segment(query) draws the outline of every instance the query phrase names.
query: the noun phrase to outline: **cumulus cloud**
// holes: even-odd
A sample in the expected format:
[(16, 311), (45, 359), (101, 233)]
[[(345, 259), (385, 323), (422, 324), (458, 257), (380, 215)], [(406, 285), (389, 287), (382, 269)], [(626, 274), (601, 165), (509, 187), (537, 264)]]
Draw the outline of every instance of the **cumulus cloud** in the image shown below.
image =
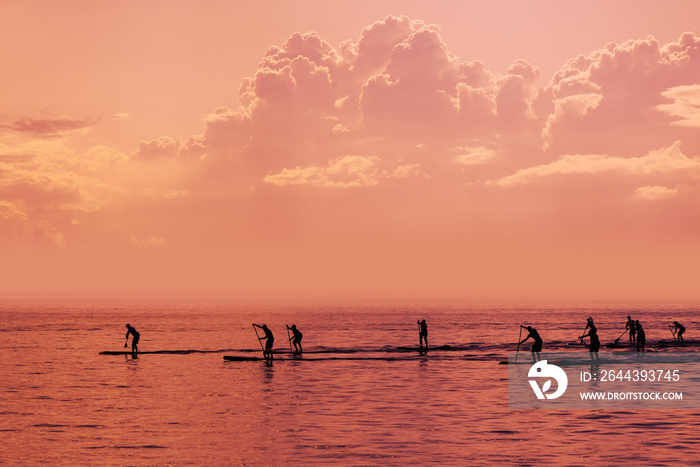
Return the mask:
[[(81, 214), (101, 212), (111, 199), (123, 209), (158, 215), (185, 207), (202, 216), (223, 206), (246, 222), (247, 200), (275, 205), (291, 187), (312, 187), (315, 195), (327, 189), (372, 189), (379, 185), (400, 186), (403, 193), (427, 204), (437, 198), (450, 205), (456, 186), (478, 189), (482, 179), (501, 187), (542, 183), (579, 174), (597, 184), (607, 173), (629, 178), (638, 198), (659, 199), (682, 183), (697, 184), (697, 131), (699, 115), (700, 38), (688, 33), (665, 46), (652, 38), (613, 43), (567, 61), (544, 86), (537, 65), (516, 59), (503, 74), (489, 69), (476, 57), (465, 60), (451, 52), (438, 26), (400, 16), (389, 16), (361, 30), (358, 40), (347, 40), (334, 47), (316, 32), (294, 33), (283, 43), (271, 46), (238, 88), (238, 103), (224, 103), (202, 118), (202, 132), (194, 135), (169, 135), (145, 139), (129, 155), (102, 145), (79, 151), (69, 149), (63, 137), (97, 125), (99, 118), (21, 118), (0, 125), (0, 218), (14, 222), (38, 222), (47, 211), (55, 214), (50, 223), (61, 233), (67, 224), (81, 230), (87, 224)], [(132, 246), (158, 244), (162, 238), (133, 238)], [(112, 126), (128, 114), (109, 116)], [(25, 138), (20, 143), (7, 138)]]
[(203, 134), (200, 138), (191, 138), (186, 142), (184, 150), (196, 154), (202, 155), (209, 151), (213, 154), (228, 154), (237, 153), (248, 144), (252, 134), (251, 120), (246, 111), (241, 110), (235, 111), (226, 107), (220, 107), (205, 118), (205, 130)]
[(412, 34), (425, 26), (424, 22), (417, 20), (411, 20), (405, 16), (396, 17), (390, 16), (383, 20), (377, 21), (363, 30), (358, 43), (354, 44), (350, 41), (346, 42), (343, 48), (347, 50), (351, 50), (353, 55), (352, 70), (360, 76), (366, 78), (368, 74), (384, 68), (388, 65), (392, 51), (396, 45), (402, 42)]
[(518, 60), (510, 66), (505, 77), (499, 79), (499, 88), (495, 99), (497, 115), (501, 123), (509, 125), (517, 124), (527, 119), (533, 119), (535, 116), (531, 109), (532, 104), (537, 94), (537, 90), (536, 85), (541, 76), (538, 68), (530, 64), (524, 60)]
[(366, 128), (375, 133), (428, 132), (455, 126), (458, 112), (458, 105), (456, 88), (459, 77), (458, 59), (448, 52), (436, 28), (423, 27), (406, 38), (392, 49), (389, 62), (383, 73), (373, 76), (363, 85), (360, 98), (360, 107)]
[(543, 146), (544, 150), (548, 148), (552, 139), (553, 129), (567, 123), (572, 126), (576, 126), (588, 113), (598, 107), (602, 99), (602, 95), (594, 93), (581, 93), (559, 98), (554, 101), (554, 109), (549, 115), (543, 131), (543, 135), (544, 141)]
[[(276, 199), (293, 187), (310, 187), (314, 197), (329, 189), (350, 192), (384, 185), (399, 186), (407, 193), (427, 200), (444, 197), (458, 186), (477, 190), (484, 180), (497, 187), (525, 186), (573, 179), (612, 189), (612, 180), (632, 180), (624, 185), (627, 195), (640, 186), (675, 188), (680, 183), (696, 184), (689, 174), (699, 174), (692, 134), (686, 133), (694, 128), (700, 39), (689, 33), (666, 46), (651, 38), (609, 44), (565, 62), (548, 83), (542, 83), (538, 66), (518, 59), (503, 74), (490, 70), (479, 60), (463, 60), (450, 51), (437, 26), (403, 17), (390, 16), (363, 29), (358, 40), (347, 40), (335, 48), (316, 32), (293, 33), (286, 42), (269, 48), (251, 74), (240, 83), (237, 104), (219, 107), (203, 119), (203, 132), (189, 137), (163, 137), (143, 142), (131, 158), (134, 162), (148, 161), (158, 182), (141, 181), (137, 192), (167, 210), (177, 205), (202, 206), (211, 199), (254, 199), (267, 207), (292, 201)], [(660, 188), (638, 190), (636, 198), (662, 197)], [(264, 184), (277, 190), (261, 189)]]
[[(610, 44), (585, 56), (581, 55), (565, 64), (538, 95), (536, 109), (546, 122), (543, 134), (545, 148), (558, 153), (588, 151), (611, 153), (615, 151), (620, 140), (628, 140), (627, 148), (634, 146), (637, 150), (650, 149), (667, 143), (668, 133), (659, 130), (669, 127), (669, 115), (677, 118), (675, 125), (695, 126), (697, 112), (697, 100), (693, 92), (700, 74), (700, 38), (685, 32), (677, 42), (661, 45), (653, 37)], [(669, 99), (674, 99), (674, 104), (664, 104)]]
[(278, 141), (292, 142), (296, 146), (303, 146), (310, 138), (314, 138), (321, 133), (329, 134), (337, 123), (326, 118), (337, 112), (335, 105), (337, 98), (342, 97), (334, 80), (339, 71), (340, 59), (338, 53), (315, 33), (297, 34), (292, 35), (283, 47), (271, 47), (264, 56), (254, 77), (244, 81), (241, 87), (239, 99), (243, 107), (236, 111), (237, 117), (230, 116), (229, 121), (242, 123), (250, 119), (250, 127), (246, 135), (252, 144), (262, 148), (279, 148)]
[[(516, 61), (504, 76), (491, 72), (479, 61), (463, 61), (451, 52), (443, 41), (438, 27), (404, 17), (390, 16), (364, 29), (357, 42), (348, 40), (335, 49), (315, 32), (292, 34), (283, 45), (269, 47), (255, 73), (241, 82), (238, 107), (217, 109), (205, 119), (203, 132), (184, 141), (179, 149), (181, 157), (191, 160), (207, 160), (216, 170), (242, 163), (244, 170), (255, 171), (260, 180), (271, 173), (280, 174), (283, 168), (316, 166), (321, 167), (342, 155), (360, 152), (356, 147), (376, 143), (372, 151), (379, 157), (395, 158), (396, 138), (401, 137), (409, 144), (423, 143), (440, 144), (446, 147), (456, 144), (471, 145), (474, 138), (495, 138), (500, 131), (496, 122), (521, 132), (523, 121), (533, 119), (532, 105), (537, 95), (536, 84), (540, 78), (539, 69), (523, 60)], [(158, 157), (175, 149), (174, 142), (161, 139), (143, 142), (136, 154), (138, 158)], [(385, 144), (387, 151), (376, 150)], [(448, 155), (432, 152), (439, 158)]]
[(178, 156), (182, 146), (179, 140), (173, 139), (169, 137), (162, 137), (158, 139), (140, 143), (139, 148), (133, 155), (136, 159), (145, 160), (149, 160), (161, 158), (172, 158)]

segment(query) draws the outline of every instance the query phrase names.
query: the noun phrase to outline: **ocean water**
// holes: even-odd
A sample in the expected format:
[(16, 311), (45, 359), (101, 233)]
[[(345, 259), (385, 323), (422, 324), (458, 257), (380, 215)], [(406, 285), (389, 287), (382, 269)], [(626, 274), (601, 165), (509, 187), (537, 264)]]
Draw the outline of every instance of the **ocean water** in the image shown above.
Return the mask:
[[(673, 352), (667, 325), (678, 320), (687, 327), (686, 340), (698, 339), (700, 308), (685, 304), (557, 304), (396, 302), (252, 301), (204, 298), (5, 298), (0, 302), (2, 379), (0, 385), (0, 465), (476, 465), (610, 465), (628, 461), (641, 465), (691, 465), (700, 460), (700, 410), (515, 410), (508, 408), (508, 366), (497, 363), (517, 348), (520, 324), (536, 326), (545, 343), (544, 350), (587, 351), (576, 343), (589, 315), (595, 318), (602, 343), (612, 342), (622, 333), (628, 313), (643, 322), (649, 340), (663, 352)], [(275, 334), (278, 359), (273, 362), (224, 362), (223, 355), (260, 355), (260, 347), (251, 324), (267, 324)], [(123, 351), (127, 321), (141, 333), (140, 351), (189, 350), (193, 352), (131, 355), (100, 355), (101, 351)], [(295, 324), (304, 334), (304, 358), (290, 359), (285, 324)], [(426, 355), (397, 348), (418, 346), (417, 319), (428, 321), (431, 350)], [(527, 356), (529, 342), (518, 349)], [(692, 343), (681, 350), (699, 351)]]

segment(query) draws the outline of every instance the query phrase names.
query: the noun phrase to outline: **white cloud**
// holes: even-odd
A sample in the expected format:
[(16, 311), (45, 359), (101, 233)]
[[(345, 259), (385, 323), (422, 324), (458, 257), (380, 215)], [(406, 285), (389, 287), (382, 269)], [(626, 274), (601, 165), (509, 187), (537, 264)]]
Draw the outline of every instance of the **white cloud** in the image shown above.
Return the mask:
[(422, 175), (419, 164), (395, 164), (391, 162), (384, 162), (375, 156), (346, 155), (330, 161), (326, 167), (315, 166), (299, 167), (292, 169), (284, 169), (279, 174), (265, 176), (263, 182), (281, 186), (306, 186), (343, 188), (376, 186), (382, 179), (397, 178), (405, 178)]
[(379, 158), (372, 156), (353, 156), (349, 155), (330, 161), (327, 167), (310, 166), (305, 168), (285, 169), (279, 174), (266, 176), (263, 181), (279, 186), (296, 185), (307, 185), (323, 187), (335, 187), (342, 188), (364, 186), (373, 186), (379, 184), (377, 165)]
[(511, 175), (502, 178), (491, 183), (504, 187), (533, 182), (541, 178), (559, 175), (582, 174), (596, 174), (614, 171), (621, 171), (631, 175), (648, 175), (656, 173), (666, 173), (674, 171), (696, 171), (700, 174), (700, 161), (689, 158), (681, 152), (679, 140), (670, 147), (651, 152), (644, 156), (635, 158), (612, 157), (598, 154), (580, 155), (566, 155), (549, 164), (522, 169)]
[(345, 126), (341, 124), (337, 124), (333, 129), (333, 134), (337, 136), (345, 136), (349, 135), (350, 131)]
[(661, 93), (665, 97), (673, 100), (674, 103), (658, 105), (657, 109), (673, 117), (678, 117), (679, 119), (673, 122), (672, 125), (700, 128), (700, 85), (697, 84), (693, 85), (687, 85), (672, 87)]
[(406, 165), (401, 165), (391, 171), (386, 171), (383, 173), (384, 177), (389, 178), (406, 178), (414, 176), (426, 175), (421, 172), (420, 168), (420, 164), (404, 164)]
[(635, 197), (642, 199), (649, 200), (657, 200), (670, 198), (674, 196), (678, 193), (677, 189), (670, 188), (662, 186), (644, 186), (636, 189), (635, 193)]
[(455, 157), (455, 161), (463, 165), (482, 165), (487, 163), (496, 157), (496, 151), (483, 147), (467, 148), (455, 148), (461, 152), (461, 154)]
[(157, 199), (174, 200), (189, 196), (189, 192), (185, 190), (169, 189), (162, 191), (158, 191), (152, 188), (148, 188), (144, 190), (144, 194), (149, 197), (153, 199)]
[(129, 242), (129, 245), (135, 248), (140, 249), (162, 249), (168, 247), (168, 243), (166, 239), (153, 236), (148, 238), (140, 239), (134, 236), (132, 236)]

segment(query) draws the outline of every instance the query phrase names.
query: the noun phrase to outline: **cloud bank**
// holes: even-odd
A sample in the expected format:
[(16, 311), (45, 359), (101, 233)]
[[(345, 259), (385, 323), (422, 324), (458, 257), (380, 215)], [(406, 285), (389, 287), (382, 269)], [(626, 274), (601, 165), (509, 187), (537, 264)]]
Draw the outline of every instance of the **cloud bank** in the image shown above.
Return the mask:
[[(438, 26), (401, 16), (390, 16), (363, 29), (358, 37), (333, 46), (315, 32), (293, 33), (284, 44), (270, 46), (250, 75), (240, 82), (237, 102), (225, 102), (203, 118), (202, 132), (194, 135), (154, 135), (127, 154), (103, 144), (80, 149), (71, 142), (105, 123), (105, 117), (22, 117), (0, 122), (0, 240), (13, 245), (49, 244), (62, 249), (164, 250), (195, 259), (218, 252), (238, 267), (235, 278), (261, 277), (272, 267), (278, 286), (292, 275), (293, 264), (311, 264), (318, 269), (358, 262), (386, 264), (385, 275), (402, 270), (389, 289), (410, 278), (405, 264), (411, 256), (421, 270), (434, 258), (444, 258), (448, 265), (435, 281), (423, 278), (433, 291), (459, 289), (457, 261), (489, 262), (487, 251), (500, 258), (503, 243), (545, 252), (548, 242), (563, 246), (605, 233), (612, 244), (645, 231), (645, 240), (696, 242), (700, 220), (696, 207), (700, 194), (700, 38), (687, 31), (674, 42), (663, 44), (651, 37), (601, 45), (600, 49), (570, 59), (545, 83), (538, 66), (519, 59), (503, 72), (490, 70), (476, 57), (459, 57), (450, 51)], [(339, 272), (335, 286), (352, 291), (357, 275)], [(502, 261), (520, 268), (531, 259), (503, 253)], [(314, 279), (331, 286), (311, 272), (305, 285), (294, 279), (289, 287), (313, 288)], [(465, 277), (478, 278), (475, 266)], [(129, 114), (109, 118), (113, 123)]]

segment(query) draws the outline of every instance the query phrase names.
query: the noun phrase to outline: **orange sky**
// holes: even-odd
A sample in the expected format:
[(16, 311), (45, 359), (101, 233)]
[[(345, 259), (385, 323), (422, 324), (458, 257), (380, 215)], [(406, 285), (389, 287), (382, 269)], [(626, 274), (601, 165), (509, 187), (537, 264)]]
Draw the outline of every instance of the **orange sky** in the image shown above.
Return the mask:
[(0, 293), (199, 293), (419, 297), (491, 299), (697, 299), (700, 250), (700, 34), (695, 28), (700, 9), (698, 1), (538, 2), (498, 1), (207, 1), (16, 1), (4, 1), (0, 24), (0, 206)]

